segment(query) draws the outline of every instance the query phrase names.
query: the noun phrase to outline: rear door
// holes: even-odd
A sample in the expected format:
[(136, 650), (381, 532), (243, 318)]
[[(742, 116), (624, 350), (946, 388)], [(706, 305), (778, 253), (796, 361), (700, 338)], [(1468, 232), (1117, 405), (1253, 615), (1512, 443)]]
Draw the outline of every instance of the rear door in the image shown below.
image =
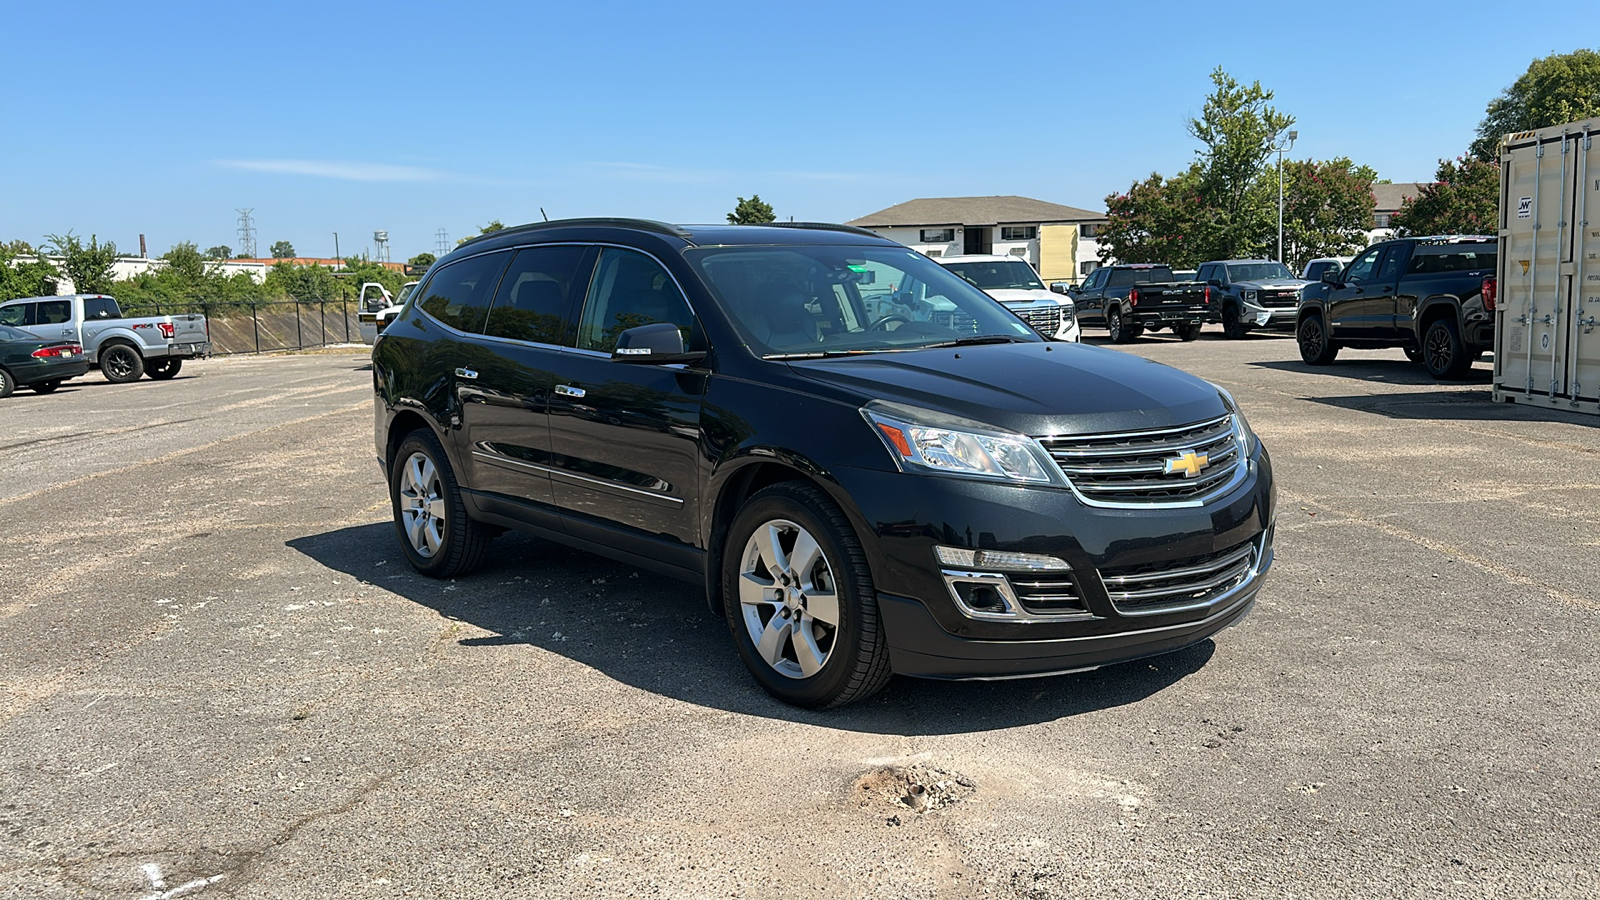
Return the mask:
[(638, 365), (612, 361), (611, 354), (623, 329), (656, 322), (671, 322), (686, 333), (690, 347), (701, 341), (700, 329), (680, 287), (667, 269), (652, 256), (633, 249), (606, 246), (600, 250), (571, 348), (563, 354), (551, 401), (552, 476), (555, 496), (570, 534), (615, 544), (619, 536), (632, 551), (684, 567), (697, 567), (700, 410), (707, 379), (705, 371), (678, 365)]

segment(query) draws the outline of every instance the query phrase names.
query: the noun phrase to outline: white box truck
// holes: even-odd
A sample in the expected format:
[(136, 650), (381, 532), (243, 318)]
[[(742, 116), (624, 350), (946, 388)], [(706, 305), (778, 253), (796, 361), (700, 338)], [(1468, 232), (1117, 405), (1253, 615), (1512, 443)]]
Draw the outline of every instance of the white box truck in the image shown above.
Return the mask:
[(1600, 118), (1510, 135), (1502, 142), (1497, 316), (1493, 396), (1497, 400), (1600, 414), (1600, 252)]

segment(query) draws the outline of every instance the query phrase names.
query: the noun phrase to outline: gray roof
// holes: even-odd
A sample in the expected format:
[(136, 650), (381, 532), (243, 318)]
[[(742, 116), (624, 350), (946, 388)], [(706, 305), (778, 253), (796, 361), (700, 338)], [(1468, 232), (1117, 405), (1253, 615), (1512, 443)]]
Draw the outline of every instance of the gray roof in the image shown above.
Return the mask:
[(1416, 197), (1427, 183), (1393, 183), (1391, 184), (1373, 184), (1371, 189), (1374, 196), (1374, 210), (1378, 212), (1394, 212), (1401, 209), (1404, 199)]
[(1018, 196), (1005, 196), (932, 198), (920, 198), (905, 202), (851, 221), (846, 224), (861, 227), (926, 226), (941, 225), (984, 226), (1003, 224), (1039, 224), (1043, 223), (1097, 221), (1105, 219), (1107, 214)]

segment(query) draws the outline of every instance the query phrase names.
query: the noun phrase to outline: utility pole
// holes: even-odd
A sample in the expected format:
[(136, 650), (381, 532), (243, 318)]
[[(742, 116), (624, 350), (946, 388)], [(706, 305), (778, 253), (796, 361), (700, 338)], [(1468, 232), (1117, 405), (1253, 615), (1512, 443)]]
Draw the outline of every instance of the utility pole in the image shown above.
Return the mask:
[(337, 271), (342, 264), (342, 258), (340, 255), (339, 248), (338, 233), (334, 231), (333, 235), (335, 242), (335, 260), (336, 260), (334, 268)]
[(1284, 260), (1283, 237), (1284, 195), (1283, 153), (1291, 147), (1297, 138), (1298, 134), (1297, 130), (1288, 130), (1286, 142), (1280, 142), (1272, 148), (1278, 155), (1279, 192), (1278, 203), (1278, 227), (1277, 258), (1281, 265)]
[(255, 231), (251, 214), (254, 208), (244, 208), (235, 210), (240, 214), (238, 231), (240, 242), (240, 253), (246, 258), (256, 258), (256, 246)]

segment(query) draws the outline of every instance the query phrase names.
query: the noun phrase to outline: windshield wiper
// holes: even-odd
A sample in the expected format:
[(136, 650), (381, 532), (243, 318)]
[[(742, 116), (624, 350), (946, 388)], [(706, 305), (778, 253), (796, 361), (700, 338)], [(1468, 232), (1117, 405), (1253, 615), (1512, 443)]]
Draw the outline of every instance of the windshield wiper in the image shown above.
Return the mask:
[(850, 356), (870, 353), (883, 352), (880, 348), (868, 349), (840, 350), (786, 353), (765, 355), (761, 358), (768, 360), (796, 360), (830, 358)]
[(1031, 342), (1024, 338), (1006, 335), (983, 335), (963, 338), (952, 341), (926, 345), (916, 349), (923, 349), (990, 344)]

